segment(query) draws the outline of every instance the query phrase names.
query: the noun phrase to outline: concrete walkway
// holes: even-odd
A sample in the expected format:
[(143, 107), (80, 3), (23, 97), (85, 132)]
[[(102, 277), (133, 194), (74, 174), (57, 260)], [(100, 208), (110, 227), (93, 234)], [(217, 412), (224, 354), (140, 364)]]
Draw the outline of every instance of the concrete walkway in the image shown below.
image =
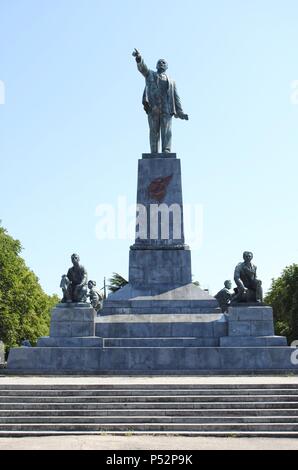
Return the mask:
[(19, 376), (1, 375), (0, 371), (0, 385), (7, 385), (11, 384), (16, 385), (28, 384), (32, 385), (63, 384), (71, 384), (76, 385), (83, 384), (88, 385), (93, 384), (110, 385), (114, 384), (120, 386), (126, 384), (130, 385), (139, 384), (143, 385), (150, 384), (203, 384), (201, 385), (219, 384), (298, 384), (298, 375), (278, 376), (218, 376), (129, 376), (50, 376)]
[(113, 451), (118, 450), (212, 450), (298, 450), (298, 439), (282, 438), (238, 438), (230, 437), (226, 438), (208, 437), (163, 436), (143, 436), (87, 435), (83, 436), (60, 436), (9, 438), (0, 438), (0, 450), (109, 450)]

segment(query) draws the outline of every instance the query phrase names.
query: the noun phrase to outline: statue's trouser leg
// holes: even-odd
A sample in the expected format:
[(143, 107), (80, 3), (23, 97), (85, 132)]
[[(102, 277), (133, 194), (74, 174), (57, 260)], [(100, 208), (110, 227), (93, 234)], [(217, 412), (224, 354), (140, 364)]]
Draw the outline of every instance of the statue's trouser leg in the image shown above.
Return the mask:
[(72, 284), (69, 284), (66, 291), (65, 298), (67, 302), (72, 302), (73, 300), (73, 288)]
[(161, 117), (161, 132), (162, 148), (162, 152), (166, 152), (170, 153), (171, 151), (172, 131), (172, 116), (169, 114), (162, 114)]
[(256, 300), (259, 302), (263, 302), (263, 291), (261, 283), (259, 283), (257, 284), (256, 295)]
[(262, 283), (260, 280), (256, 279), (255, 279), (250, 282), (249, 288), (253, 294), (253, 301), (262, 302), (263, 302), (263, 294)]
[(81, 302), (85, 302), (87, 301), (87, 297), (88, 291), (87, 285), (86, 285), (82, 287), (80, 294), (80, 300)]
[(88, 290), (86, 285), (82, 286), (78, 285), (75, 286), (74, 295), (74, 301), (77, 302), (84, 302), (87, 300), (87, 296)]
[(150, 113), (148, 114), (148, 118), (150, 133), (150, 141), (151, 153), (158, 153), (160, 136), (160, 114), (158, 113)]
[(79, 302), (80, 300), (80, 287), (77, 285), (75, 285), (73, 291), (73, 302)]
[(244, 287), (243, 287), (239, 285), (237, 287), (237, 293), (234, 295), (233, 300), (233, 301), (237, 303), (237, 302), (241, 302), (244, 301), (244, 291), (245, 293)]

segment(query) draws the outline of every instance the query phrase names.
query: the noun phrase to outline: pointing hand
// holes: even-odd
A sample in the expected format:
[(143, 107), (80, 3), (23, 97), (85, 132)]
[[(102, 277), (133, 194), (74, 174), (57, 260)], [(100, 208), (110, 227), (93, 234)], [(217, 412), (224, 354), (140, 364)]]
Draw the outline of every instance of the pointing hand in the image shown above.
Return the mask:
[(135, 48), (132, 54), (133, 56), (137, 58), (141, 56), (139, 55), (141, 55), (139, 51)]

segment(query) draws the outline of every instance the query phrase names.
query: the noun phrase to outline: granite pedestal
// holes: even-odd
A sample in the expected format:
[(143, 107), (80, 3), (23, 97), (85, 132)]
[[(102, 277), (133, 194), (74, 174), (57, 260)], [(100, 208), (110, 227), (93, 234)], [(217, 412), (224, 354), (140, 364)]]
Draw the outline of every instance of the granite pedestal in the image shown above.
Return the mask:
[(217, 301), (205, 291), (192, 283), (191, 260), (191, 251), (185, 243), (184, 232), (181, 168), (180, 162), (175, 153), (168, 154), (144, 154), (138, 163), (137, 212), (136, 217), (136, 230), (135, 243), (130, 247), (129, 258), (129, 283), (117, 292), (109, 295), (104, 305), (100, 315), (139, 314), (151, 313), (149, 314), (214, 313), (220, 312)]
[(52, 310), (50, 328), (50, 337), (71, 337), (90, 336), (94, 336), (95, 330), (94, 324), (96, 315), (96, 311), (87, 304), (69, 304), (60, 304)]
[[(105, 315), (97, 317), (95, 321), (95, 336), (71, 337), (72, 328), (64, 328), (64, 334), (70, 336), (52, 336), (40, 339), (36, 348), (13, 348), (10, 352), (8, 360), (8, 370), (20, 373), (66, 373), (145, 374), (151, 373), (162, 374), (211, 374), (248, 373), (298, 372), (298, 366), (293, 359), (296, 349), (286, 346), (285, 338), (271, 335), (273, 326), (271, 307), (250, 307), (240, 306), (232, 309), (230, 315), (220, 313), (140, 314)], [(74, 322), (85, 318), (86, 328), (85, 333), (91, 332), (89, 323), (94, 314), (93, 309), (71, 307), (69, 312)], [(68, 323), (65, 309), (56, 308), (53, 313), (53, 322)], [(50, 330), (57, 332), (56, 326)]]
[(50, 336), (42, 337), (37, 340), (37, 347), (61, 347), (65, 348), (70, 347), (102, 347), (102, 339), (96, 336), (95, 335), (95, 324), (96, 312), (89, 304), (83, 303), (60, 303), (51, 311)]

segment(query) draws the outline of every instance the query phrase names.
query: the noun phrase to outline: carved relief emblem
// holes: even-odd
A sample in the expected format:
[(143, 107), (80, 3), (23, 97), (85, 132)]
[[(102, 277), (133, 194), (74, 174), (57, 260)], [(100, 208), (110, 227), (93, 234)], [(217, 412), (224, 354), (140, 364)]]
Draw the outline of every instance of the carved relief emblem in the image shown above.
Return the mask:
[(150, 198), (155, 200), (159, 202), (162, 202), (166, 194), (167, 190), (167, 188), (173, 176), (173, 174), (170, 175), (165, 177), (161, 177), (157, 178), (152, 181), (151, 182), (148, 187), (148, 193)]

